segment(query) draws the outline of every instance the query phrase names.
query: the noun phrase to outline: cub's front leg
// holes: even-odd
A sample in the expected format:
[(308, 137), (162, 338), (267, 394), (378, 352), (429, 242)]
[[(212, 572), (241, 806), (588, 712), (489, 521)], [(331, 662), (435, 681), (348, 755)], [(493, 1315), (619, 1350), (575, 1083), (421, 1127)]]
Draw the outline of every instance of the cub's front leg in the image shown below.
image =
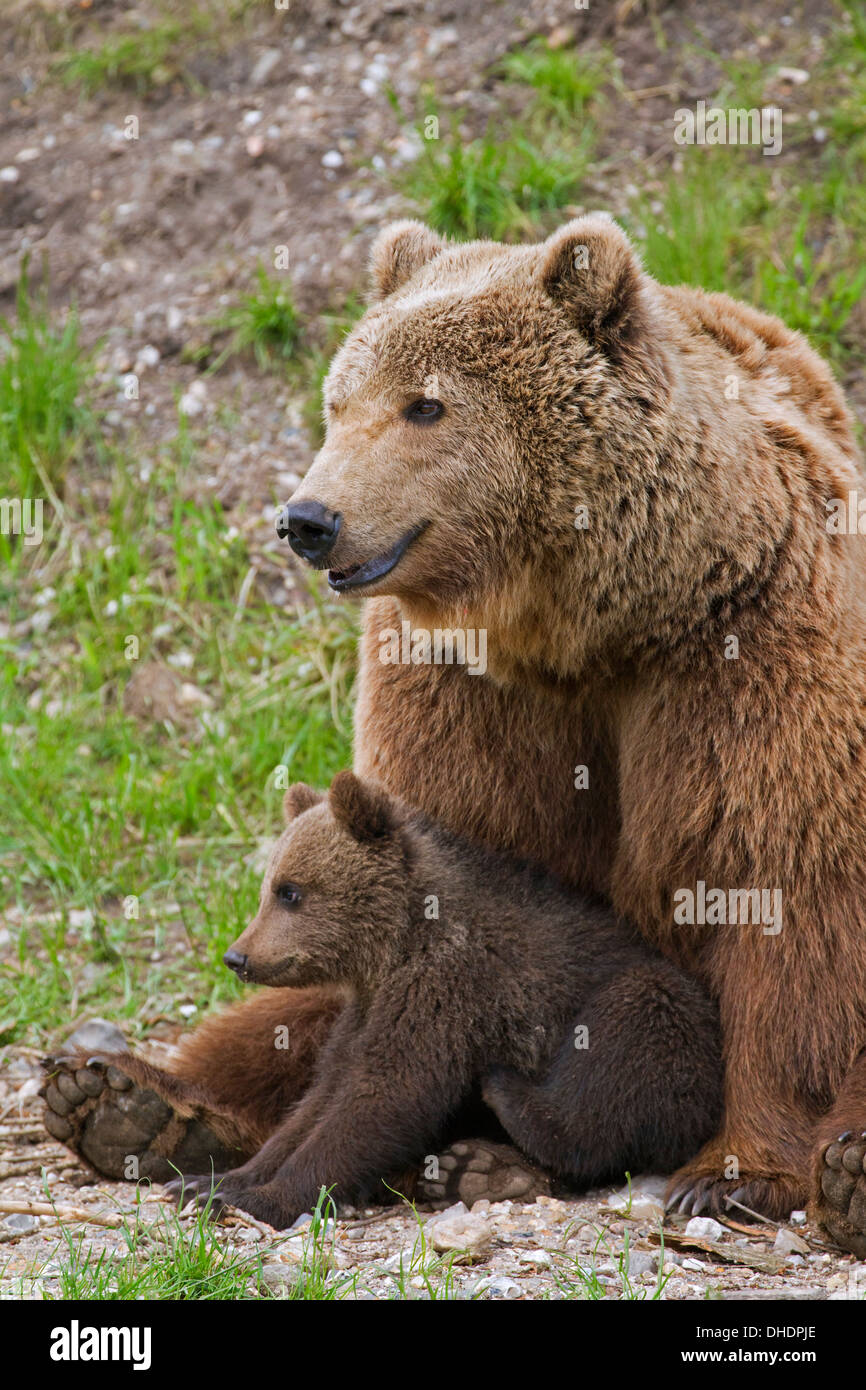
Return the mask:
[[(465, 1039), (457, 1037), (430, 1000), (429, 1016), (416, 994), (413, 1010), (381, 1008), (360, 1037), (353, 1041), (354, 1052), (339, 1058), (338, 1078), (312, 1130), (263, 1181), (252, 1180), (255, 1161), (225, 1178), (221, 1193), (224, 1199), (279, 1229), (291, 1225), (298, 1216), (314, 1207), (323, 1186), (339, 1200), (369, 1200), (375, 1192), (386, 1195), (382, 1184), (416, 1166), (441, 1136), (448, 1120), (468, 1091), (473, 1073)], [(394, 998), (405, 1000), (407, 986), (394, 979)], [(276, 1158), (280, 1134), (265, 1147)]]
[(192, 1201), (201, 1206), (211, 1199), (215, 1213), (227, 1204), (243, 1206), (242, 1196), (269, 1181), (285, 1163), (294, 1150), (312, 1133), (327, 1110), (334, 1090), (339, 1082), (338, 1060), (350, 1055), (352, 1043), (358, 1024), (354, 1011), (350, 1007), (338, 1020), (320, 1058), (311, 1088), (290, 1111), (280, 1126), (259, 1150), (243, 1165), (225, 1172), (185, 1175), (167, 1184), (167, 1189), (183, 1206)]

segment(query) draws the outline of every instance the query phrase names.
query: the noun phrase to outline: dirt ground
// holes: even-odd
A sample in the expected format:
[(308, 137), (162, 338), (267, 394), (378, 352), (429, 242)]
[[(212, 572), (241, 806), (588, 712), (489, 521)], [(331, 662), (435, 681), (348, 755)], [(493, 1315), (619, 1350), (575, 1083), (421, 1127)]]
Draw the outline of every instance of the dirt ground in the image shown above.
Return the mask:
[[(587, 1296), (588, 1281), (596, 1298), (653, 1298), (662, 1282), (662, 1300), (860, 1300), (866, 1292), (866, 1265), (832, 1249), (797, 1215), (787, 1227), (740, 1225), (734, 1218), (721, 1230), (686, 1235), (686, 1219), (668, 1217), (664, 1223), (664, 1251), (659, 1246), (664, 1178), (640, 1177), (633, 1182), (629, 1208), (627, 1190), (603, 1189), (578, 1198), (540, 1198), (536, 1204), (476, 1202), (465, 1236), (458, 1221), (457, 1242), (479, 1243), (472, 1256), (454, 1267), (450, 1297), (525, 1300)], [(9, 1060), (0, 1088), (0, 1299), (63, 1297), (59, 1268), (69, 1261), (69, 1246), (60, 1228), (92, 1248), (92, 1260), (103, 1252), (124, 1255), (127, 1248), (121, 1230), (101, 1223), (134, 1218), (134, 1187), (98, 1178), (44, 1132), (36, 1093), (42, 1076), (35, 1050), (18, 1048)], [(429, 1272), (435, 1253), (420, 1254), (418, 1222), (406, 1208), (343, 1210), (326, 1246), (336, 1278), (358, 1276), (342, 1296), (356, 1299), (424, 1298), (441, 1285), (443, 1275)], [(303, 1219), (293, 1232), (277, 1234), (238, 1212), (219, 1231), (228, 1254), (262, 1259), (261, 1281), (250, 1278), (250, 1290), (288, 1298), (305, 1261)], [(155, 1187), (140, 1211), (147, 1233), (140, 1247), (160, 1249), (163, 1209), (161, 1188)], [(151, 1042), (146, 1050), (155, 1063), (166, 1063), (171, 1045)], [(398, 1283), (401, 1255), (407, 1278)], [(192, 1218), (184, 1217), (180, 1224), (189, 1231)]]

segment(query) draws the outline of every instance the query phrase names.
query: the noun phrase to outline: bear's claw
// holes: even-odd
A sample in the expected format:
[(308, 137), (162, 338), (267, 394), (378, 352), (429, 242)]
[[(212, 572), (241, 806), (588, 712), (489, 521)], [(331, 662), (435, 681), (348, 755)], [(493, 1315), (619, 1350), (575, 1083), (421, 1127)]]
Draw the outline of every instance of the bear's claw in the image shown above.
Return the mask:
[(793, 1180), (756, 1176), (727, 1179), (707, 1174), (692, 1174), (685, 1170), (678, 1178), (674, 1178), (668, 1190), (666, 1205), (667, 1211), (691, 1217), (705, 1215), (717, 1218), (731, 1218), (740, 1222), (752, 1219), (786, 1220), (793, 1209), (803, 1204), (805, 1198)]

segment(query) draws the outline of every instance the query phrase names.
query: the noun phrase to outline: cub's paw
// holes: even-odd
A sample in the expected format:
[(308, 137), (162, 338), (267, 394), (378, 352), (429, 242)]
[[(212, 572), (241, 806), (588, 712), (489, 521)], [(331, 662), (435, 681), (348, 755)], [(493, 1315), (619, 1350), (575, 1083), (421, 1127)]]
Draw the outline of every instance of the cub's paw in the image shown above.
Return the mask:
[(712, 1174), (696, 1172), (687, 1167), (674, 1176), (669, 1186), (666, 1201), (667, 1211), (689, 1216), (708, 1215), (747, 1223), (751, 1215), (776, 1221), (787, 1220), (792, 1210), (805, 1206), (805, 1188), (794, 1179), (787, 1177), (769, 1177), (745, 1174), (736, 1179), (726, 1179)]
[(220, 1173), (196, 1175), (185, 1175), (174, 1178), (165, 1184), (166, 1191), (175, 1201), (179, 1208), (184, 1209), (191, 1205), (202, 1209), (210, 1204), (210, 1210), (215, 1217), (227, 1203), (221, 1191), (221, 1184), (226, 1180), (227, 1174)]
[(192, 1207), (199, 1210), (207, 1209), (212, 1219), (218, 1219), (227, 1208), (236, 1208), (277, 1229), (282, 1229), (291, 1225), (304, 1208), (291, 1201), (291, 1194), (277, 1183), (256, 1185), (248, 1175), (230, 1172), (222, 1174), (193, 1175), (175, 1179), (165, 1186), (182, 1210)]
[(200, 1170), (208, 1166), (230, 1167), (238, 1161), (199, 1119), (178, 1114), (169, 1100), (160, 1096), (154, 1089), (137, 1083), (124, 1069), (124, 1055), (105, 1054), (88, 1057), (48, 1057), (42, 1063), (47, 1077), (41, 1093), (45, 1101), (44, 1124), (49, 1133), (83, 1158), (97, 1172), (112, 1179), (165, 1181), (184, 1169)]
[(439, 1155), (426, 1161), (417, 1185), (417, 1200), (428, 1205), (446, 1206), (462, 1200), (468, 1208), (478, 1200), (487, 1199), (493, 1202), (508, 1200), (531, 1203), (541, 1195), (550, 1195), (550, 1179), (512, 1146), (480, 1139), (459, 1141)]
[(821, 1155), (820, 1177), (820, 1191), (814, 1204), (813, 1213), (817, 1221), (835, 1242), (861, 1259), (866, 1259), (866, 1131), (858, 1134), (848, 1130), (827, 1146)]

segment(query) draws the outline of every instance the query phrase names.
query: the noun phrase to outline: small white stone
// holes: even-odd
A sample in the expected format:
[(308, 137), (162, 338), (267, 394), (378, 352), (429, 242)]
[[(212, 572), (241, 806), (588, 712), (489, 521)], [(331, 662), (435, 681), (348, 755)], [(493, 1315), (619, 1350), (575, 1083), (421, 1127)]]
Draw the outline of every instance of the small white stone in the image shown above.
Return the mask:
[(522, 1251), (517, 1254), (518, 1261), (522, 1264), (540, 1267), (549, 1267), (552, 1263), (550, 1254), (546, 1251), (542, 1249)]
[(458, 1250), (465, 1250), (475, 1253), (487, 1248), (491, 1241), (493, 1233), (490, 1222), (486, 1214), (473, 1214), (468, 1212), (463, 1203), (459, 1203), (462, 1210), (452, 1208), (429, 1220), (425, 1228), (434, 1249), (440, 1253)]
[(5, 183), (13, 183), (19, 180), (20, 174), (18, 169), (13, 166), (0, 167), (0, 182)]
[(519, 1285), (506, 1276), (486, 1276), (479, 1280), (474, 1287), (474, 1293), (486, 1292), (496, 1298), (511, 1298), (519, 1296), (521, 1291)]
[(630, 1192), (624, 1190), (608, 1199), (607, 1206), (612, 1210), (621, 1212), (628, 1211), (633, 1218), (655, 1221), (663, 1219), (665, 1210), (663, 1202), (649, 1194)]
[(810, 1253), (810, 1247), (804, 1239), (795, 1233), (784, 1228), (780, 1228), (776, 1235), (773, 1248), (776, 1253), (783, 1255), (796, 1254), (805, 1255)]
[(159, 363), (161, 354), (158, 348), (151, 344), (147, 344), (142, 347), (137, 355), (134, 366), (134, 370), (139, 373), (143, 370), (154, 367)]
[(692, 1217), (684, 1228), (686, 1237), (716, 1241), (720, 1240), (725, 1235), (725, 1229), (720, 1223), (709, 1217)]
[(330, 169), (336, 169), (342, 167), (344, 162), (343, 155), (337, 150), (328, 150), (322, 157), (321, 162), (323, 167)]

